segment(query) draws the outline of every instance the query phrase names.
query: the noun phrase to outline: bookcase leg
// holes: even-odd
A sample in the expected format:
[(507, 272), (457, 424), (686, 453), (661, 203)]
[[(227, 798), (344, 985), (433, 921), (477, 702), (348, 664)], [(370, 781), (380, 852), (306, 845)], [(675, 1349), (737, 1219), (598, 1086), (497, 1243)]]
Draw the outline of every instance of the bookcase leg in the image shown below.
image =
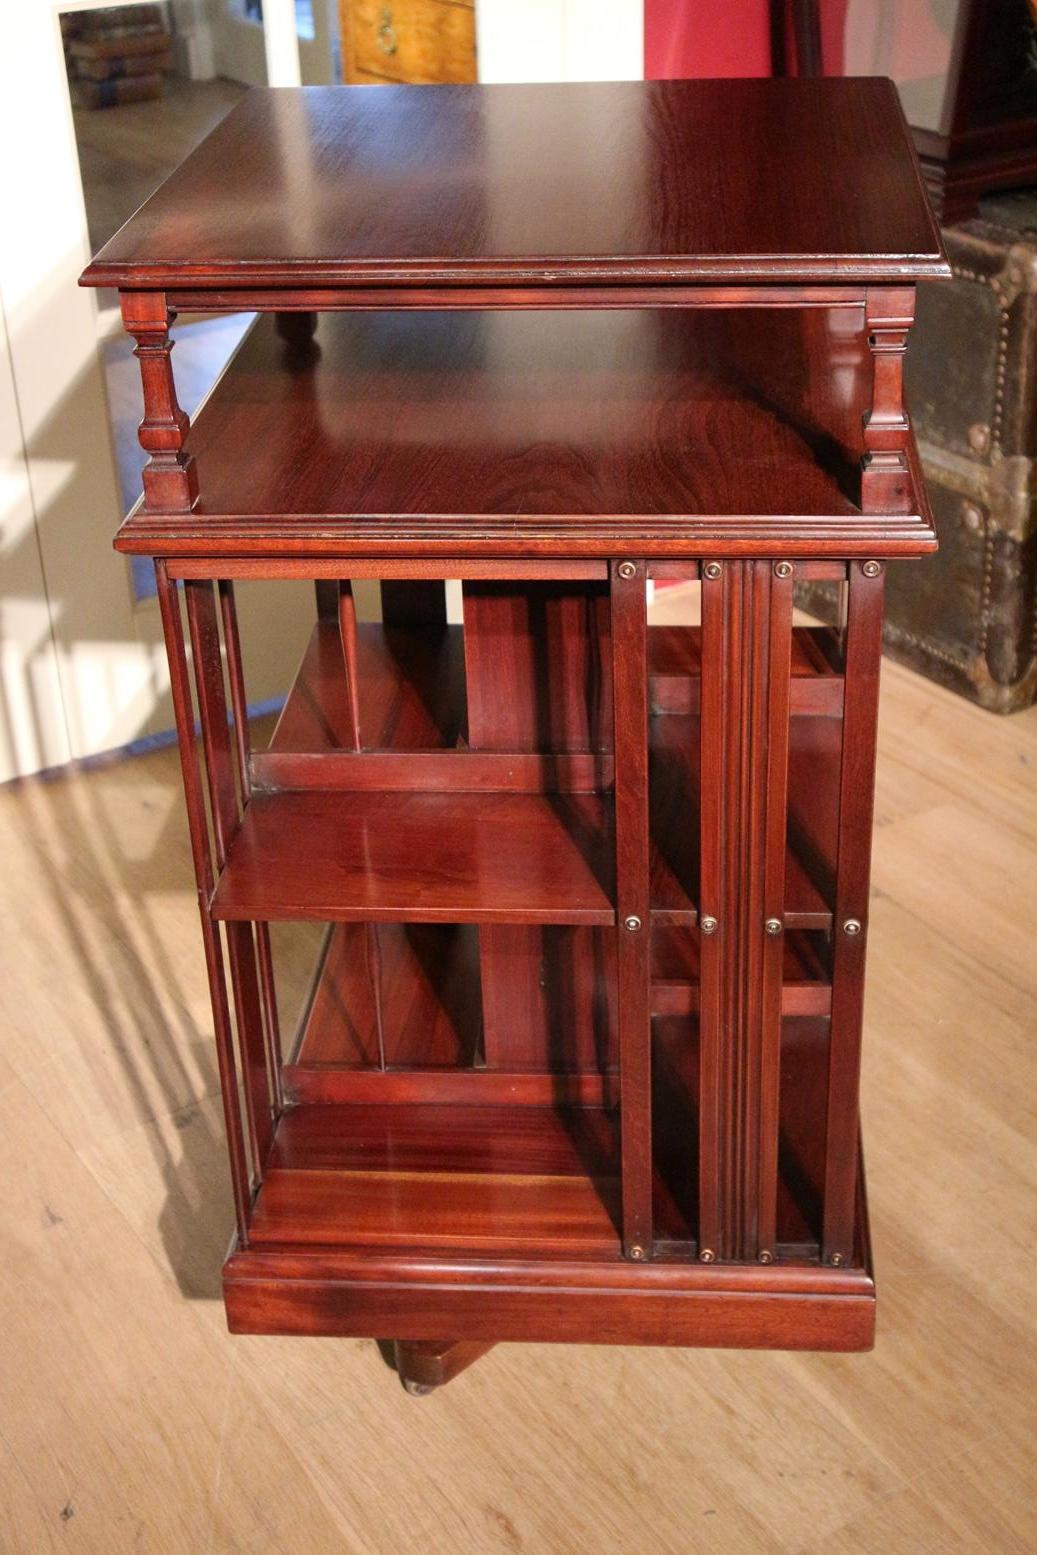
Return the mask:
[(447, 1383), (493, 1348), (492, 1342), (451, 1340), (425, 1340), (421, 1341), (396, 1341), (394, 1346), (396, 1366), (404, 1388), (414, 1396), (422, 1396)]

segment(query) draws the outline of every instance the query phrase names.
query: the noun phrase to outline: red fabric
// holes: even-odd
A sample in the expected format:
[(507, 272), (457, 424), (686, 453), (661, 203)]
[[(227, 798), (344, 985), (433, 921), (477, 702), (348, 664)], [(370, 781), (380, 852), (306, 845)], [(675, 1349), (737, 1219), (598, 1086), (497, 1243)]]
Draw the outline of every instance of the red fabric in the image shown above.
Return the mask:
[(769, 0), (644, 0), (645, 79), (768, 76), (771, 72)]

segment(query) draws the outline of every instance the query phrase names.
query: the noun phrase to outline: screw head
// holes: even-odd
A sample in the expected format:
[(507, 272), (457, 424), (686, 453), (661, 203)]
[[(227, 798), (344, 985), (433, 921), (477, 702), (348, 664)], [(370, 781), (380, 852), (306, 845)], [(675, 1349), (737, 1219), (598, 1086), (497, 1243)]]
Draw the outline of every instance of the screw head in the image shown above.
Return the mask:
[(637, 915), (629, 915), (624, 920), (624, 926), (627, 931), (632, 932), (636, 932), (640, 930), (642, 926), (642, 920)]
[(843, 1254), (836, 1252), (831, 1255), (830, 1262), (833, 1267), (841, 1267), (844, 1262), (844, 1258)]
[(768, 1249), (764, 1249), (759, 1252), (758, 1257), (760, 1263), (768, 1265), (774, 1262), (774, 1253)]
[(775, 917), (767, 918), (764, 926), (767, 934), (771, 936), (777, 936), (781, 934), (783, 929), (783, 925), (781, 920)]
[(793, 566), (791, 562), (785, 561), (780, 561), (775, 564), (773, 571), (776, 577), (783, 579), (790, 577), (793, 571)]
[(646, 1256), (644, 1247), (639, 1244), (634, 1244), (629, 1249), (629, 1255), (632, 1260), (639, 1261), (644, 1261)]
[(706, 563), (703, 568), (703, 575), (709, 579), (718, 579), (721, 575), (721, 563), (714, 561)]
[(619, 577), (626, 580), (631, 579), (636, 576), (637, 569), (635, 563), (626, 561), (619, 564), (617, 569)]
[(859, 935), (862, 930), (861, 922), (855, 918), (848, 918), (842, 925), (842, 929), (845, 934), (851, 937)]
[(865, 577), (872, 578), (877, 578), (881, 573), (883, 565), (879, 562), (874, 560), (870, 560), (863, 563), (862, 572)]
[(699, 1258), (701, 1262), (708, 1264), (715, 1262), (716, 1255), (713, 1249), (705, 1248), (700, 1251)]
[(700, 932), (704, 935), (710, 935), (716, 932), (718, 925), (718, 921), (715, 916), (706, 915), (701, 917), (699, 922)]

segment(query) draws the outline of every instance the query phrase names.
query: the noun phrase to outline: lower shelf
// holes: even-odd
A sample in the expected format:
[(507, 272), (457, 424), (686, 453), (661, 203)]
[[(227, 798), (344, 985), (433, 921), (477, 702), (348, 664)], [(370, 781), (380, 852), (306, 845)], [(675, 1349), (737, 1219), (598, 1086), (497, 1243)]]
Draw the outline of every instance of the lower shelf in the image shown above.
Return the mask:
[[(237, 1333), (414, 1339), (563, 1342), (864, 1351), (873, 1344), (875, 1299), (862, 1177), (859, 1197), (856, 1267), (835, 1269), (804, 1264), (706, 1265), (661, 1259), (641, 1265), (622, 1260), (615, 1245), (545, 1252), (482, 1247), (448, 1258), (438, 1249), (276, 1243), (259, 1240), (234, 1250), (224, 1266), (224, 1294), (230, 1330)], [(564, 1172), (549, 1181), (573, 1181)]]
[(253, 1213), (250, 1234), (253, 1245), (382, 1247), (424, 1251), (593, 1254), (619, 1256), (618, 1132), (614, 1114), (601, 1108), (404, 1105), (298, 1106), (284, 1114)]

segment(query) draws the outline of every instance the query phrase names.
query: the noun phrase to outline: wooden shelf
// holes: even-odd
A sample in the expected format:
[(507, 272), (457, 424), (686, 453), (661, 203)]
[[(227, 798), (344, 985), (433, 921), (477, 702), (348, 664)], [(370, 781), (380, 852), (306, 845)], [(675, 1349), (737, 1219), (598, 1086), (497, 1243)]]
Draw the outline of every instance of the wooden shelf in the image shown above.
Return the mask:
[[(701, 682), (701, 629), (696, 625), (653, 626), (649, 630), (649, 701), (652, 714), (698, 714)], [(838, 636), (831, 627), (795, 627), (792, 634), (790, 711), (794, 716), (817, 715), (839, 716), (842, 712), (844, 684), (843, 677), (837, 666)]]
[[(653, 927), (652, 946), (652, 1015), (685, 1015), (697, 1012), (699, 1004), (699, 935), (679, 928)], [(795, 930), (785, 934), (782, 994), (782, 1013), (787, 1016), (828, 1016), (831, 1006), (831, 975), (829, 954), (825, 937), (818, 932)]]
[(192, 425), (187, 445), (199, 471), (199, 500), (190, 514), (136, 513), (122, 528), (119, 545), (131, 551), (161, 528), (166, 554), (189, 551), (191, 536), (217, 549), (235, 535), (234, 554), (247, 555), (254, 536), (264, 538), (267, 552), (378, 539), (391, 548), (455, 532), (480, 543), (540, 521), (582, 518), (606, 550), (614, 539), (658, 532), (678, 555), (689, 549), (684, 529), (689, 518), (775, 521), (792, 516), (864, 523), (859, 506), (860, 417), (853, 413), (872, 371), (861, 309), (735, 309), (731, 310), (467, 313), (323, 313), (309, 351), (286, 345), (270, 315), (260, 315)]
[(400, 793), (340, 793), (317, 790), (253, 796), (232, 844), (211, 903), (214, 918), (236, 920), (382, 921), (444, 923), (613, 924), (610, 804), (603, 798), (587, 794), (559, 795)]
[(348, 1245), (417, 1250), (446, 1249), (517, 1254), (563, 1252), (574, 1256), (618, 1254), (618, 1128), (614, 1115), (593, 1107), (561, 1111), (550, 1107), (440, 1106), (409, 1103), (401, 1106), (297, 1106), (283, 1114), (251, 1220), (250, 1241), (255, 1246)]

